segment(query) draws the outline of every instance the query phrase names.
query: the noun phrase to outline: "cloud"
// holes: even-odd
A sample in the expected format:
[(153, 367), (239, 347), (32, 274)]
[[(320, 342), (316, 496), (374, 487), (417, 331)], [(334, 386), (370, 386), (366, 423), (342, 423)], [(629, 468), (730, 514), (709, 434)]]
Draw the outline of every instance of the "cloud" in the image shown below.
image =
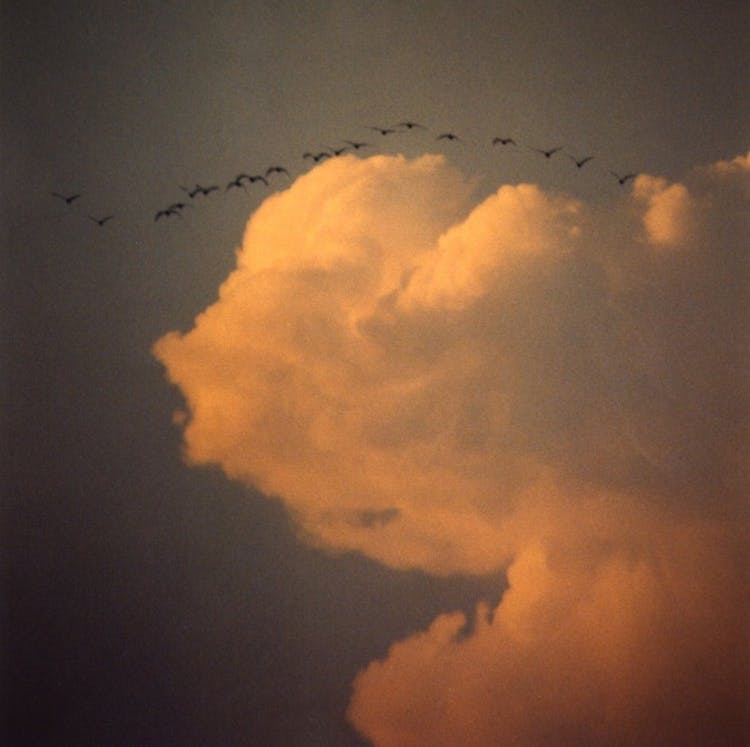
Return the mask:
[(636, 198), (646, 202), (647, 208), (643, 218), (649, 241), (658, 246), (680, 246), (691, 234), (691, 221), (695, 213), (695, 207), (687, 188), (682, 184), (677, 183), (668, 185), (666, 180), (643, 174), (635, 178), (634, 191)]
[(689, 734), (718, 735), (729, 718), (739, 730), (747, 664), (741, 626), (747, 615), (747, 580), (741, 569), (748, 522), (750, 376), (746, 213), (750, 160), (745, 156), (690, 173), (679, 184), (643, 174), (605, 210), (526, 184), (508, 185), (474, 205), (471, 183), (436, 156), (332, 159), (267, 200), (249, 220), (235, 270), (189, 332), (165, 334), (153, 350), (186, 398), (185, 457), (192, 464), (219, 464), (226, 474), (283, 499), (305, 539), (331, 551), (357, 550), (394, 568), (419, 568), (435, 574), (492, 572), (507, 566), (510, 586), (496, 610), (481, 609), (473, 631), (458, 614), (441, 616), (428, 631), (394, 645), (388, 657), (359, 674), (350, 711), (351, 721), (377, 745), (442, 744), (697, 743)]
[(517, 555), (508, 572), (510, 587), (494, 614), (481, 604), (473, 632), (465, 638), (460, 633), (466, 622), (462, 613), (443, 614), (425, 631), (392, 646), (386, 659), (370, 664), (356, 680), (348, 717), (378, 747), (530, 745), (672, 744), (677, 745), (744, 744), (742, 719), (747, 717), (747, 616), (736, 566), (742, 552), (730, 534), (713, 527), (661, 529), (648, 553), (604, 550), (568, 553), (533, 543)]

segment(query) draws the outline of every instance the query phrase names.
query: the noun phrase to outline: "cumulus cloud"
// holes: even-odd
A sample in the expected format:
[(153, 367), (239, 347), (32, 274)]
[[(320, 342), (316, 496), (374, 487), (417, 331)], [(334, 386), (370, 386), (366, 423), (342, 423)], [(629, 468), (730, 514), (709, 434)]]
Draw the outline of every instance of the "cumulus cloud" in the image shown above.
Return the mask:
[(355, 685), (349, 718), (375, 745), (685, 743), (740, 734), (747, 670), (747, 579), (743, 574), (749, 480), (750, 349), (746, 215), (750, 158), (744, 156), (687, 174), (683, 184), (644, 174), (605, 211), (527, 184), (508, 185), (474, 205), (471, 183), (436, 156), (331, 159), (266, 201), (249, 221), (234, 271), (188, 333), (171, 332), (155, 343), (155, 353), (186, 398), (185, 455), (190, 464), (211, 464), (285, 502), (306, 540), (332, 550), (357, 550), (394, 568), (419, 568), (432, 573), (483, 573), (507, 567), (510, 587), (494, 611), (481, 606), (471, 631), (460, 615), (442, 615), (428, 631), (394, 645), (387, 658), (362, 671)]
[(645, 174), (637, 176), (634, 185), (634, 193), (637, 199), (642, 200), (648, 205), (642, 219), (650, 240), (654, 245), (679, 246), (692, 234), (691, 225), (695, 212), (695, 207), (686, 186), (679, 183), (668, 185), (666, 180)]
[(494, 614), (481, 605), (473, 632), (464, 638), (460, 633), (466, 622), (462, 613), (443, 614), (425, 631), (393, 646), (385, 660), (373, 663), (356, 678), (349, 718), (379, 747), (404, 747), (474, 745), (669, 745), (743, 744), (741, 720), (746, 711), (747, 632), (737, 570), (731, 561), (739, 558), (733, 538), (719, 529), (662, 528), (650, 553), (597, 550), (598, 558), (532, 544), (519, 553), (508, 571), (510, 587)]

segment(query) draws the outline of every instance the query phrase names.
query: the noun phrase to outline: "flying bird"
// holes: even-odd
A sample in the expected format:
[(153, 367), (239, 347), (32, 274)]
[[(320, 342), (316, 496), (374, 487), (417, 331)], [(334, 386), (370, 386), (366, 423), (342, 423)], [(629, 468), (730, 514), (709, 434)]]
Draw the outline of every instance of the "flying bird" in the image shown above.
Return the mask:
[(101, 218), (97, 218), (89, 215), (90, 220), (96, 223), (101, 227), (108, 221), (115, 216), (112, 215), (105, 216)]
[(174, 203), (169, 206), (168, 206), (167, 210), (175, 211), (179, 211), (185, 208), (190, 206), (185, 203), (181, 202), (177, 202), (179, 203)]
[(303, 158), (310, 158), (316, 163), (317, 163), (326, 158), (332, 157), (330, 153), (324, 151), (316, 154), (311, 153), (307, 152), (303, 154)]
[(580, 160), (569, 154), (567, 154), (573, 161), (578, 169), (582, 168), (584, 165), (594, 158), (594, 156), (588, 156), (581, 159)]
[(375, 126), (370, 126), (369, 129), (378, 132), (383, 136), (397, 132), (397, 130), (390, 128), (383, 128)]
[(214, 191), (219, 191), (219, 187), (216, 185), (212, 185), (208, 187), (204, 187), (198, 184), (197, 183), (195, 189), (188, 194), (192, 197), (191, 198), (198, 194), (203, 194), (201, 195), (206, 196)]
[(366, 147), (370, 147), (370, 143), (351, 141), (346, 140), (343, 142), (345, 142), (355, 150)]
[(344, 146), (340, 148), (334, 148), (327, 146), (329, 151), (332, 156), (337, 157), (341, 155), (350, 149), (349, 146)]
[(533, 147), (530, 149), (541, 154), (546, 158), (550, 159), (552, 155), (562, 149), (561, 146), (546, 150)]
[(265, 175), (267, 177), (274, 173), (284, 173), (287, 177), (291, 178), (287, 169), (282, 166), (271, 166), (266, 170)]
[(268, 186), (268, 181), (264, 176), (260, 175), (246, 175), (248, 182), (252, 184), (256, 182), (262, 182), (266, 186)]
[(404, 128), (408, 130), (411, 130), (416, 128), (421, 129), (427, 129), (424, 125), (411, 121), (403, 121), (394, 126)]
[(500, 144), (504, 146), (509, 145), (517, 145), (513, 138), (494, 137), (492, 140), (492, 145), (494, 146)]
[(180, 211), (176, 210), (168, 208), (169, 209), (159, 210), (155, 215), (154, 221), (158, 221), (161, 217), (168, 217), (172, 215), (180, 215)]
[(244, 191), (244, 185), (242, 179), (245, 175), (241, 175), (236, 178), (228, 183), (225, 191), (228, 191), (233, 188), (242, 188)]
[(617, 180), (621, 187), (629, 180), (634, 178), (638, 175), (635, 173), (631, 173), (620, 176), (617, 172), (612, 171), (610, 172)]
[(72, 202), (81, 197), (81, 194), (74, 194), (70, 196), (66, 196), (56, 192), (51, 192), (52, 196), (58, 197), (66, 202), (69, 206)]
[(197, 183), (193, 189), (188, 188), (180, 185), (180, 189), (184, 191), (192, 200), (195, 196), (199, 194), (206, 195), (213, 191), (218, 191), (219, 187), (215, 185), (208, 187), (204, 187)]
[(437, 136), (436, 140), (443, 140), (443, 139), (451, 141), (460, 141), (460, 138), (455, 134), (451, 132), (443, 133)]

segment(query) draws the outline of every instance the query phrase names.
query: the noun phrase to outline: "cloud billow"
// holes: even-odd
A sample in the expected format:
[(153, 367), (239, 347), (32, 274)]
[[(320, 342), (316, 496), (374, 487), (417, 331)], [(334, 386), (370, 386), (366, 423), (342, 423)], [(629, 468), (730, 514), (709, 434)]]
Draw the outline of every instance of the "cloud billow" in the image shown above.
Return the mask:
[(417, 568), (436, 574), (492, 572), (507, 566), (510, 586), (495, 610), (479, 609), (477, 627), (464, 637), (462, 615), (441, 615), (428, 630), (394, 645), (386, 659), (363, 670), (355, 684), (349, 718), (375, 745), (700, 743), (739, 734), (746, 670), (747, 581), (741, 560), (747, 535), (749, 359), (747, 235), (737, 211), (746, 206), (750, 160), (744, 157), (694, 171), (681, 184), (642, 174), (605, 211), (528, 184), (505, 185), (476, 205), (470, 183), (438, 157), (381, 157), (332, 159), (267, 200), (250, 219), (234, 270), (189, 332), (165, 334), (153, 350), (186, 398), (185, 453), (190, 464), (219, 464), (226, 473), (284, 501), (306, 540), (333, 551), (357, 550), (394, 568)]

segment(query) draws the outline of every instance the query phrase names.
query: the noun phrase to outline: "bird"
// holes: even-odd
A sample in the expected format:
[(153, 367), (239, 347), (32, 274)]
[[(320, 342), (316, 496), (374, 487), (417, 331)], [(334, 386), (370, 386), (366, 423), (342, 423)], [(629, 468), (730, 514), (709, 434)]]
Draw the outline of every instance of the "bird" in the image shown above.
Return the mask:
[(370, 145), (369, 143), (363, 142), (351, 141), (345, 140), (345, 142), (355, 150), (358, 150), (362, 148), (369, 147)]
[(633, 173), (629, 173), (621, 176), (617, 172), (612, 171), (610, 172), (617, 180), (621, 187), (630, 179), (636, 178), (637, 174)]
[(206, 195), (213, 191), (218, 191), (219, 187), (215, 185), (208, 187), (204, 187), (197, 183), (194, 188), (190, 189), (185, 187), (179, 187), (186, 192), (191, 199), (195, 198), (199, 194)]
[(163, 217), (168, 217), (172, 215), (180, 215), (179, 210), (168, 209), (160, 210), (155, 214), (154, 220), (157, 221)]
[(56, 192), (51, 192), (52, 196), (58, 197), (66, 202), (69, 206), (72, 202), (81, 197), (81, 194), (74, 194), (70, 196), (66, 196)]
[(543, 155), (544, 157), (549, 159), (555, 153), (561, 150), (563, 147), (557, 147), (546, 150), (532, 147), (531, 149)]
[(282, 166), (271, 166), (265, 171), (265, 176), (267, 177), (274, 173), (281, 173), (286, 174), (287, 177), (291, 178), (287, 169)]
[(268, 182), (266, 178), (261, 175), (245, 175), (249, 183), (262, 182), (266, 186), (268, 186)]
[(580, 160), (569, 154), (567, 154), (573, 161), (578, 169), (582, 168), (584, 165), (594, 158), (594, 156), (588, 156), (581, 159)]
[(332, 157), (337, 157), (341, 155), (350, 149), (349, 146), (344, 146), (340, 148), (335, 148), (327, 146), (330, 153)]
[(406, 121), (398, 123), (395, 127), (400, 127), (409, 130), (417, 128), (420, 129), (427, 129), (424, 125), (411, 121)]
[(168, 206), (167, 210), (175, 211), (179, 211), (185, 208), (190, 206), (185, 203), (181, 202), (177, 202), (179, 203), (174, 203), (169, 206)]
[(96, 223), (101, 227), (108, 221), (115, 216), (112, 215), (105, 216), (101, 218), (97, 218), (89, 215), (90, 220)]
[(374, 126), (370, 126), (369, 129), (378, 132), (383, 136), (397, 132), (397, 130), (390, 128), (385, 128)]
[(204, 187), (198, 184), (197, 183), (195, 189), (189, 193), (191, 197), (195, 197), (195, 195), (200, 194), (206, 196), (214, 191), (218, 191), (219, 187), (215, 185), (212, 185), (208, 187)]
[(244, 175), (240, 175), (233, 180), (228, 183), (225, 191), (228, 191), (233, 188), (242, 188), (244, 191), (244, 185), (242, 179)]
[(494, 137), (492, 140), (492, 146), (499, 144), (504, 145), (502, 146), (509, 145), (517, 145), (513, 138)]
[(307, 152), (303, 154), (303, 158), (310, 158), (316, 163), (317, 163), (326, 158), (332, 157), (330, 153), (323, 151), (316, 154), (311, 153)]
[(451, 132), (443, 133), (437, 136), (436, 140), (443, 140), (443, 139), (451, 141), (458, 141), (461, 139), (457, 135)]

